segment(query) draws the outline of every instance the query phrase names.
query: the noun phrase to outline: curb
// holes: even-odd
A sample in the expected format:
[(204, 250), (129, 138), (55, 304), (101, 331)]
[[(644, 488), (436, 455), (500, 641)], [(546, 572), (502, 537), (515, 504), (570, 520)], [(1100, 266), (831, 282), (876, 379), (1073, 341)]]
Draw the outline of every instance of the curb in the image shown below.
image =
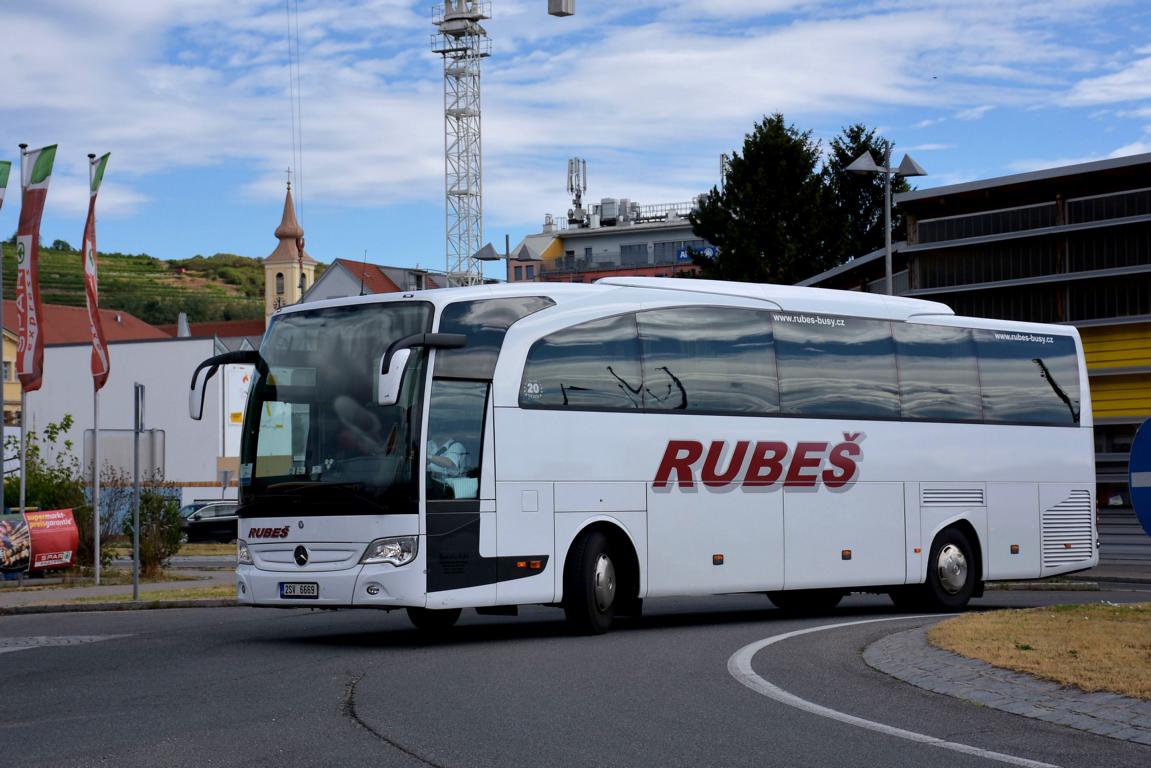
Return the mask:
[(1037, 582), (990, 582), (985, 584), (985, 591), (1099, 591), (1101, 587), (1099, 583), (1094, 581), (1046, 582), (1039, 581)]
[(208, 608), (235, 607), (239, 604), (233, 599), (191, 599), (187, 600), (145, 600), (120, 602), (86, 603), (0, 607), (0, 616), (38, 614), (104, 611), (120, 611), (180, 608)]
[(979, 705), (1124, 741), (1151, 746), (1151, 702), (1107, 692), (1089, 693), (957, 655), (930, 645), (926, 637), (929, 626), (922, 626), (885, 636), (865, 648), (863, 654), (864, 661), (874, 669), (917, 687)]

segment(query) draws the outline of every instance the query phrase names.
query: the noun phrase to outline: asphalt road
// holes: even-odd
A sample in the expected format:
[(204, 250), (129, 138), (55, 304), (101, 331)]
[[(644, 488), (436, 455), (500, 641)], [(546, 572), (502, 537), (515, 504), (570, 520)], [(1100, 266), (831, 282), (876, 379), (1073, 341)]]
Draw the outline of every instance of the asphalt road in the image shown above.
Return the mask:
[[(609, 636), (569, 636), (558, 610), (529, 608), (516, 618), (466, 616), (444, 640), (431, 640), (412, 629), (403, 614), (229, 608), (14, 616), (0, 620), (0, 741), (4, 766), (429, 766), (870, 766), (995, 766), (1003, 763), (869, 731), (778, 703), (740, 684), (726, 669), (730, 656), (749, 643), (795, 629), (896, 615), (883, 598), (853, 597), (827, 616), (792, 620), (755, 595), (651, 602), (643, 618), (622, 622)], [(883, 635), (936, 619), (904, 619), (838, 628), (780, 642), (754, 655), (754, 673), (794, 695), (848, 714), (986, 750), (1060, 766), (1151, 766), (1151, 747), (1116, 741), (973, 705), (906, 685), (867, 667), (859, 656), (866, 645)], [(1151, 592), (992, 592), (974, 604), (984, 608), (1071, 602), (1151, 600)]]

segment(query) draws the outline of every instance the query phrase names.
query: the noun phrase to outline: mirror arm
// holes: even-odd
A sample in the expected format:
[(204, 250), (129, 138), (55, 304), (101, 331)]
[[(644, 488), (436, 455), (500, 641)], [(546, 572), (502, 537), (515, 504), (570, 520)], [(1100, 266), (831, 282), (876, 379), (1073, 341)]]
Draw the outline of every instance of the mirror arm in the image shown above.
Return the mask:
[(466, 336), (462, 334), (440, 333), (418, 333), (396, 340), (389, 345), (383, 359), (381, 374), (387, 374), (390, 369), (391, 360), (395, 352), (400, 349), (422, 347), (437, 349), (452, 349), (466, 346)]

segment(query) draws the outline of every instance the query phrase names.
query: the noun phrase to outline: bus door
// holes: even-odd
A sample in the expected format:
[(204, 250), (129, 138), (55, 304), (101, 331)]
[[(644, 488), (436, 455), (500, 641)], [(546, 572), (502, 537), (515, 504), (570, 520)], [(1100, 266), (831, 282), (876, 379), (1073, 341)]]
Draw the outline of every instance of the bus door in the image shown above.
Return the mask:
[[(506, 556), (499, 550), (495, 480), (494, 418), (491, 403), (491, 382), (502, 341), (508, 327), (521, 317), (552, 305), (552, 300), (541, 297), (515, 297), (461, 302), (446, 306), (441, 317), (439, 332), (465, 334), (468, 343), (459, 349), (437, 351), (431, 388), (425, 456), (426, 533), (429, 608), (493, 605), (497, 603), (497, 582), (531, 575), (531, 563), (540, 561), (550, 549), (550, 533), (543, 547)], [(526, 561), (526, 568), (516, 567)]]

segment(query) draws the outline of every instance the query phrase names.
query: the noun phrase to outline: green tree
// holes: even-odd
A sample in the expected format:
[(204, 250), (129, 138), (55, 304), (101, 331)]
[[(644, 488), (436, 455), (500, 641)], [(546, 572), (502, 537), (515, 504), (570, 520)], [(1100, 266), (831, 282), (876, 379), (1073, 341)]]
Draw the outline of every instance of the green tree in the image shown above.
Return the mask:
[(694, 233), (719, 248), (715, 258), (692, 254), (700, 277), (740, 281), (791, 284), (834, 265), (825, 246), (827, 228), (826, 199), (819, 167), (820, 143), (812, 140), (810, 131), (801, 132), (777, 113), (756, 124), (752, 132), (745, 137), (742, 153), (733, 153), (722, 189), (712, 187), (689, 217)]
[(64, 240), (60, 239), (55, 239), (52, 243), (50, 247), (55, 250), (66, 252), (74, 252), (74, 249), (71, 244)]
[[(846, 167), (865, 152), (869, 152), (878, 165), (883, 165), (885, 156), (893, 144), (862, 124), (857, 123), (844, 128), (840, 135), (830, 141), (828, 156), (823, 171), (823, 181), (829, 205), (828, 211), (829, 223), (827, 246), (834, 265), (885, 247), (884, 182), (882, 174), (859, 174), (846, 171)], [(896, 207), (892, 210), (892, 241), (905, 239), (904, 217)], [(892, 194), (910, 191), (911, 187), (903, 177), (892, 177)]]
[[(66, 415), (57, 423), (48, 423), (42, 434), (29, 430), (26, 441), (25, 480), (25, 506), (43, 509), (60, 509), (81, 507), (86, 504), (84, 482), (80, 474), (79, 460), (72, 454), (73, 442), (65, 437), (73, 424), (73, 417)], [(14, 470), (4, 478), (4, 503), (6, 507), (19, 507), (20, 471)], [(5, 457), (19, 460), (19, 438), (10, 435), (5, 442)]]

